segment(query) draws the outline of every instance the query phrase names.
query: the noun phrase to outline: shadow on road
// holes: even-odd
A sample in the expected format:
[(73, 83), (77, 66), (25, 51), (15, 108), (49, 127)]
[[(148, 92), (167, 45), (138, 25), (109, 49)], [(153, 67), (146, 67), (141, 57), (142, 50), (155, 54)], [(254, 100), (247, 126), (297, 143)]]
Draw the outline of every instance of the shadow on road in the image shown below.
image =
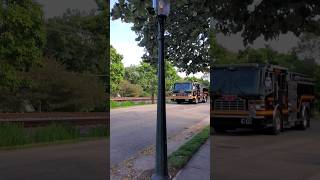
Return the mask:
[[(215, 130), (211, 130), (213, 133), (210, 135), (217, 136), (256, 136), (260, 135), (264, 136), (267, 135), (272, 136), (276, 136), (272, 134), (266, 129), (261, 130), (243, 129), (238, 129), (236, 130), (229, 130), (223, 133), (219, 132), (219, 133), (213, 131)], [(297, 131), (304, 131), (293, 127), (294, 128), (287, 128), (279, 134), (279, 135)]]

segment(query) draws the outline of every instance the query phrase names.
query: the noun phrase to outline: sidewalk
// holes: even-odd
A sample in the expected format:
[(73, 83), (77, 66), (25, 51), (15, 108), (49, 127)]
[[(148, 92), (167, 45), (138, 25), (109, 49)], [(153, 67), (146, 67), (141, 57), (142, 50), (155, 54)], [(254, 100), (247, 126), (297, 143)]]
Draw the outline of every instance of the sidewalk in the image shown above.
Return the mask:
[(210, 137), (207, 141), (192, 158), (188, 163), (179, 173), (176, 177), (175, 179), (178, 180), (197, 180), (195, 179), (204, 180), (210, 180)]

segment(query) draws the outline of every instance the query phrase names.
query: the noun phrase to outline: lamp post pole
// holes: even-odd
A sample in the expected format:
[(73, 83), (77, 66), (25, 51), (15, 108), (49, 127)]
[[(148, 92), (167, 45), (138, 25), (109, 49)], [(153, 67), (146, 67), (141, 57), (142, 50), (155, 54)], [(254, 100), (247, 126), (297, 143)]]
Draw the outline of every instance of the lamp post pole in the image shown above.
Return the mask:
[(164, 49), (164, 25), (165, 19), (169, 12), (167, 11), (169, 6), (168, 1), (160, 0), (155, 1), (157, 16), (158, 14), (158, 92), (157, 111), (156, 144), (156, 162), (155, 173), (152, 177), (152, 180), (169, 180), (168, 168), (167, 155), (167, 145), (166, 112), (166, 108), (165, 85), (165, 72)]

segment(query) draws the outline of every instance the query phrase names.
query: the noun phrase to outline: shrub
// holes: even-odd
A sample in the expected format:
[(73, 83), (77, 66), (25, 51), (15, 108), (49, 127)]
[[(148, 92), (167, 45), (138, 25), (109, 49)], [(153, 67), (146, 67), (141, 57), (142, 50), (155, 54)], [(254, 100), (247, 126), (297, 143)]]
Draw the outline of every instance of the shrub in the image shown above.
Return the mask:
[(136, 84), (132, 84), (126, 80), (123, 80), (120, 84), (120, 92), (121, 96), (126, 97), (138, 97), (142, 95), (143, 95), (143, 90), (141, 86)]

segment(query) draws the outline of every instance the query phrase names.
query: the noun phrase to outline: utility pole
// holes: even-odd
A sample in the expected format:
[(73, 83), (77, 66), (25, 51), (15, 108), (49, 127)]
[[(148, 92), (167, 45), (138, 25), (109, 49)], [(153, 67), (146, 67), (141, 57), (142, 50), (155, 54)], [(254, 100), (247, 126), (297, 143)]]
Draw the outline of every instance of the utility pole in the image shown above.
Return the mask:
[(165, 77), (164, 46), (164, 26), (165, 20), (169, 13), (170, 9), (170, 5), (168, 0), (154, 0), (153, 3), (156, 12), (158, 16), (158, 91), (157, 112), (157, 116), (156, 139), (156, 162), (155, 173), (152, 177), (152, 180), (169, 180), (170, 178), (168, 173), (167, 150), (167, 145), (166, 112), (166, 108), (165, 85)]

